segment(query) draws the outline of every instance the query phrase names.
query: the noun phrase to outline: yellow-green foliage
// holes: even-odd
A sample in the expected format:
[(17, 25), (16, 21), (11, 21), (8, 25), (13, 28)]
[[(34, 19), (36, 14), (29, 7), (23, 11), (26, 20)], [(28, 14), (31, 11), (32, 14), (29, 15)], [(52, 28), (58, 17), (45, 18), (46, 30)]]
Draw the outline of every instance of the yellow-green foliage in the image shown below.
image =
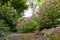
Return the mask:
[(44, 2), (42, 6), (40, 8), (40, 17), (39, 15), (40, 20), (39, 20), (42, 26), (41, 25), (40, 29), (48, 28), (55, 27), (58, 25), (56, 24), (60, 24), (56, 21), (56, 19), (60, 19), (60, 0), (51, 0), (47, 2)]
[(39, 26), (38, 22), (35, 20), (26, 20), (21, 28), (20, 32), (21, 31), (24, 33), (29, 33), (37, 31), (37, 30)]

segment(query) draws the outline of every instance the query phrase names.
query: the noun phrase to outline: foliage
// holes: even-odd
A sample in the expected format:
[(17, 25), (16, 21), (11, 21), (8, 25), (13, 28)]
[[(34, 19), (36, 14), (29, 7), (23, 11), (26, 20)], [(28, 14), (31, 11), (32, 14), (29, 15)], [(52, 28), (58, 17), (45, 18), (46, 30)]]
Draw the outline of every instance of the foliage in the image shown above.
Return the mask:
[(0, 37), (2, 37), (9, 34), (10, 32), (9, 31), (9, 27), (0, 27)]
[(16, 10), (14, 10), (13, 6), (12, 8), (10, 7), (6, 7), (8, 6), (4, 5), (0, 7), (0, 19), (3, 19), (4, 20), (6, 25), (10, 26), (11, 30), (12, 29), (16, 26), (16, 21), (18, 17), (16, 16), (18, 16)]
[[(25, 9), (27, 8), (26, 1), (24, 0), (20, 1), (22, 0), (0, 0), (0, 19), (3, 19), (1, 21), (5, 20), (4, 21), (6, 22), (1, 22), (2, 24), (0, 26), (2, 26), (2, 27), (6, 26), (10, 27), (10, 29), (11, 31), (16, 30), (17, 20), (18, 18), (22, 17), (22, 14), (21, 14), (24, 10)], [(5, 26), (3, 26), (3, 25), (4, 25)]]
[(7, 25), (6, 25), (4, 20), (0, 19), (0, 27), (7, 27)]
[(9, 31), (9, 27), (8, 24), (5, 23), (5, 20), (1, 19), (0, 20), (0, 37), (3, 36), (4, 36), (10, 33)]
[(41, 7), (40, 10), (40, 14), (39, 19), (40, 17), (39, 21), (40, 19), (41, 27), (40, 28), (41, 30), (45, 28), (50, 28), (58, 26), (56, 25), (59, 24), (56, 20), (56, 19), (60, 19), (60, 9), (59, 11), (60, 7), (59, 1), (60, 2), (59, 0), (53, 0), (55, 1), (52, 0), (47, 2), (46, 1), (46, 6), (44, 3)]
[(35, 20), (27, 20), (27, 22), (25, 22), (25, 23), (22, 27), (21, 31), (24, 33), (29, 33), (37, 31), (39, 26), (38, 22)]
[(38, 0), (37, 5), (40, 6), (44, 3), (44, 0)]
[(19, 0), (0, 0), (2, 5), (4, 5), (6, 3), (10, 6), (15, 7), (13, 8), (19, 10), (17, 11), (22, 11), (26, 9), (28, 6), (27, 4), (26, 6), (26, 0), (21, 0), (23, 1)]
[[(4, 36), (10, 33), (9, 31), (9, 27), (8, 26), (5, 22), (5, 20), (1, 19), (0, 20), (0, 37), (3, 36)], [(7, 33), (6, 34), (6, 32), (7, 32)]]

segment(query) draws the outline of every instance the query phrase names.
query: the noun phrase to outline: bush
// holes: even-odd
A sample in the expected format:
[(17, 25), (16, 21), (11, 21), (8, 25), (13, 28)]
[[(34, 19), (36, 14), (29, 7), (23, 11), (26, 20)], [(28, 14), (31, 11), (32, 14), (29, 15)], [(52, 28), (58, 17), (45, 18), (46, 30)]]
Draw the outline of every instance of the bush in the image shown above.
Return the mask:
[(7, 35), (9, 32), (9, 28), (7, 24), (6, 25), (5, 20), (0, 19), (0, 37)]
[(0, 27), (0, 37), (2, 37), (9, 34), (10, 32), (9, 31), (9, 27)]
[(5, 22), (5, 20), (0, 19), (0, 27), (8, 27), (8, 26)]
[[(59, 22), (58, 24), (58, 20), (57, 22), (56, 19), (60, 19), (60, 2), (59, 4), (60, 0), (49, 0), (51, 1), (46, 2), (42, 5), (40, 9), (40, 17), (39, 15), (40, 21), (39, 19), (41, 26), (40, 28), (41, 30), (45, 28), (50, 28), (55, 27), (59, 24), (60, 24)], [(45, 4), (46, 3), (46, 6)]]
[[(7, 7), (6, 5), (2, 5), (1, 7), (0, 5), (0, 19), (1, 19), (3, 20), (1, 22), (6, 25), (8, 25), (9, 28), (10, 26), (10, 30), (14, 30), (16, 26), (16, 21), (18, 17), (16, 10), (12, 7)], [(1, 24), (0, 26), (2, 27), (4, 25)], [(5, 23), (3, 22), (2, 22), (4, 19)]]
[[(4, 20), (5, 22), (6, 23), (2, 22), (4, 25), (5, 27), (7, 25), (10, 29), (10, 31), (18, 31), (16, 30), (17, 20), (18, 18), (22, 17), (23, 14), (20, 14), (25, 10), (23, 9), (27, 9), (28, 5), (27, 7), (26, 2), (25, 0), (20, 1), (22, 0), (16, 0), (18, 1), (14, 0), (7, 0), (3, 1), (5, 0), (0, 0), (1, 1), (0, 4), (0, 19)], [(0, 26), (3, 26), (2, 23)]]
[(24, 22), (24, 23), (20, 31), (20, 32), (25, 33), (31, 33), (32, 31), (32, 33), (38, 30), (39, 25), (37, 21), (35, 20), (26, 20), (26, 22)]

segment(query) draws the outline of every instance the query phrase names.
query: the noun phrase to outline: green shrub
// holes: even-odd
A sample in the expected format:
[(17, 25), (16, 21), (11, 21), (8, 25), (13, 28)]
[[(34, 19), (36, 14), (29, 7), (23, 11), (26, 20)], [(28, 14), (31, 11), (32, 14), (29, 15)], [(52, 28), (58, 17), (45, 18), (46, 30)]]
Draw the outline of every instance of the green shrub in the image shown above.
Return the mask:
[(38, 30), (39, 25), (37, 21), (35, 20), (31, 20), (29, 21), (28, 19), (26, 23), (25, 21), (20, 31), (23, 33), (31, 33), (32, 31), (32, 33)]
[(1, 6), (0, 7), (0, 19), (4, 20), (6, 25), (8, 25), (12, 31), (13, 30), (14, 30), (16, 25), (16, 21), (18, 17), (17, 14), (16, 10), (12, 7), (8, 7), (5, 5)]
[[(58, 23), (58, 21), (56, 21), (56, 19), (60, 19), (60, 3), (59, 2), (60, 2), (60, 0), (54, 0), (55, 1), (51, 0), (51, 1), (46, 2), (46, 5), (44, 4), (41, 6), (41, 8), (40, 8), (40, 16), (39, 17), (40, 18), (40, 24), (41, 24), (41, 27), (40, 28), (41, 30), (45, 28), (52, 28), (52, 27), (56, 27), (57, 25), (60, 24), (60, 23)], [(45, 7), (45, 6), (47, 6)], [(44, 5), (45, 5), (45, 6)]]
[(7, 4), (10, 8), (10, 6), (14, 7), (14, 9), (16, 9), (21, 12), (26, 9), (27, 9), (28, 5), (26, 5), (26, 0), (21, 0), (23, 1), (19, 0), (0, 0), (0, 3), (3, 5)]
[(16, 31), (17, 19), (21, 17), (22, 17), (23, 14), (22, 13), (24, 10), (25, 9), (27, 8), (26, 1), (24, 0), (20, 1), (22, 0), (16, 0), (18, 1), (14, 0), (0, 0), (0, 19), (4, 20), (5, 22), (6, 23), (2, 22), (3, 24), (0, 24), (0, 26), (4, 26), (2, 25), (4, 24), (5, 27), (7, 25), (10, 29), (10, 31)]
[(5, 22), (5, 20), (0, 19), (0, 37), (3, 36), (4, 36), (10, 33), (9, 31), (9, 27)]
[(5, 22), (5, 20), (0, 19), (0, 27), (8, 27), (8, 26)]
[(9, 29), (9, 27), (0, 27), (0, 37), (5, 36), (9, 34), (10, 34)]

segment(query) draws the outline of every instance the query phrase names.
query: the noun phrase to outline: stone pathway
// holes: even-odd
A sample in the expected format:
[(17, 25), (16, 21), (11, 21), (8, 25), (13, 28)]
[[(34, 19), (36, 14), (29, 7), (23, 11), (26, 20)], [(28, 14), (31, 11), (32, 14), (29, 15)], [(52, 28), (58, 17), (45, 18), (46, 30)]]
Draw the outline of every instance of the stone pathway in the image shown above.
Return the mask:
[(8, 35), (9, 39), (10, 40), (48, 40), (46, 38), (40, 35), (30, 34), (10, 34), (12, 35)]

